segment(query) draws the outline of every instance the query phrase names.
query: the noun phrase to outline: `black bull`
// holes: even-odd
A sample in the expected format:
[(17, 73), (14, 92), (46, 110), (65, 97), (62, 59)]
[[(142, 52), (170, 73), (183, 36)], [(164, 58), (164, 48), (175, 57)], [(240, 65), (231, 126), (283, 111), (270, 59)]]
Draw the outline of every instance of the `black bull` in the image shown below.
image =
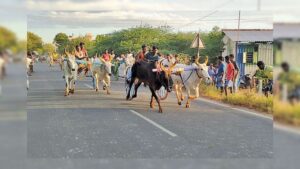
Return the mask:
[[(164, 71), (153, 72), (153, 69), (156, 69), (157, 67), (155, 62), (151, 62), (139, 61), (141, 62), (136, 62), (132, 67), (132, 75), (131, 80), (129, 83), (129, 88), (126, 99), (128, 100), (133, 98), (137, 97), (137, 91), (142, 82), (143, 83), (149, 86), (149, 88), (152, 94), (150, 103), (150, 107), (152, 108), (154, 107), (153, 102), (153, 98), (155, 98), (158, 104), (159, 108), (159, 112), (162, 113), (162, 109), (160, 103), (160, 101), (155, 91), (160, 89), (163, 85), (167, 90), (169, 92), (171, 92), (171, 87), (169, 83), (169, 80), (170, 76)], [(130, 99), (130, 91), (132, 86), (135, 82), (136, 80), (134, 95)]]

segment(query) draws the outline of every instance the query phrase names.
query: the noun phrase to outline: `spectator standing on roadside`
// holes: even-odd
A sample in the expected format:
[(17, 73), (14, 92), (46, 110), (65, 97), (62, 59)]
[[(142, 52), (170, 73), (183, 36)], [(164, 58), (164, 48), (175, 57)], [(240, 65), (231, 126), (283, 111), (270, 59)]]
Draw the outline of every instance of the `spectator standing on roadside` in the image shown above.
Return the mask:
[(230, 58), (230, 62), (234, 65), (235, 71), (234, 70), (233, 85), (233, 91), (234, 93), (237, 92), (238, 87), (238, 83), (237, 85), (239, 78), (238, 80), (239, 76), (239, 69), (237, 65), (233, 54), (231, 54), (229, 56)]
[(226, 55), (225, 60), (227, 64), (226, 69), (225, 85), (225, 94), (227, 97), (228, 93), (228, 89), (229, 87), (230, 93), (233, 93), (233, 81), (235, 73), (235, 69), (233, 63), (231, 63), (230, 58), (231, 57), (227, 56)]

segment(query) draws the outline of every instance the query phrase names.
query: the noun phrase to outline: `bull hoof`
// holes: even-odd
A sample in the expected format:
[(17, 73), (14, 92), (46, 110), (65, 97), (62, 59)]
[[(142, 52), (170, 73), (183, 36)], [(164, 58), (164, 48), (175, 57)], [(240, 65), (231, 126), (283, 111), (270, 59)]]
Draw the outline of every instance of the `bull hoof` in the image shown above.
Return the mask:
[(150, 108), (152, 108), (153, 110), (154, 106), (153, 104), (152, 104), (150, 104)]
[(94, 89), (97, 91), (95, 92), (98, 92), (98, 88)]
[(107, 91), (107, 95), (110, 95), (111, 94), (110, 91)]
[(178, 105), (181, 105), (181, 102), (178, 102)]
[(186, 104), (186, 108), (190, 108), (190, 105), (188, 104)]
[(162, 113), (163, 113), (162, 109), (158, 109), (160, 110), (157, 112)]

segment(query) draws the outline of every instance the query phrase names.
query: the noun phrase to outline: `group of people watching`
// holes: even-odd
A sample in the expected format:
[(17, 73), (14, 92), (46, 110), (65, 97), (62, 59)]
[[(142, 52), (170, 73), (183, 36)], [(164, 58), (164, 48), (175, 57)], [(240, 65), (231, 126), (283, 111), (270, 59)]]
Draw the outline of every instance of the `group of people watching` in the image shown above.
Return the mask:
[[(212, 64), (211, 63), (208, 69), (208, 72), (213, 81), (213, 84), (218, 88), (216, 89), (220, 89), (221, 93), (225, 92), (226, 97), (228, 94), (228, 89), (230, 93), (233, 93), (237, 91), (239, 78), (240, 74), (240, 70), (235, 60), (235, 58), (233, 54), (224, 57), (220, 55), (217, 59), (217, 65), (216, 67)], [(265, 65), (263, 61), (258, 61), (257, 64), (258, 69), (251, 75), (251, 86), (254, 87), (257, 85), (259, 80), (263, 80), (263, 90), (265, 90), (272, 91), (273, 77), (273, 68), (270, 66)]]
[(234, 55), (232, 54), (229, 55), (224, 57), (222, 56), (220, 56), (217, 58), (218, 66), (216, 69), (213, 64), (210, 64), (208, 71), (209, 76), (212, 78), (213, 82), (213, 84), (215, 84), (217, 88), (221, 90), (222, 94), (225, 90), (225, 95), (229, 94), (228, 93), (228, 89), (229, 89), (231, 94), (237, 90), (237, 82), (239, 73), (239, 69), (235, 61), (234, 60)]

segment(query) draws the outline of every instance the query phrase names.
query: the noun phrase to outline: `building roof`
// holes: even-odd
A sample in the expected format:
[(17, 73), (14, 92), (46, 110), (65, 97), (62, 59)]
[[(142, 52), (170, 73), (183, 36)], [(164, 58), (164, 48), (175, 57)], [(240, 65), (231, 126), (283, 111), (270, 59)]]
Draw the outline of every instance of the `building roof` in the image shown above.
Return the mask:
[[(225, 35), (233, 41), (248, 42), (259, 42), (257, 41), (264, 42), (269, 42), (273, 41), (273, 30), (271, 29), (240, 29), (238, 32), (238, 29), (224, 29), (222, 30), (225, 34)], [(239, 33), (239, 38), (238, 36)]]
[(274, 32), (273, 35), (274, 39), (300, 39), (300, 23), (274, 23), (273, 28), (274, 28)]

